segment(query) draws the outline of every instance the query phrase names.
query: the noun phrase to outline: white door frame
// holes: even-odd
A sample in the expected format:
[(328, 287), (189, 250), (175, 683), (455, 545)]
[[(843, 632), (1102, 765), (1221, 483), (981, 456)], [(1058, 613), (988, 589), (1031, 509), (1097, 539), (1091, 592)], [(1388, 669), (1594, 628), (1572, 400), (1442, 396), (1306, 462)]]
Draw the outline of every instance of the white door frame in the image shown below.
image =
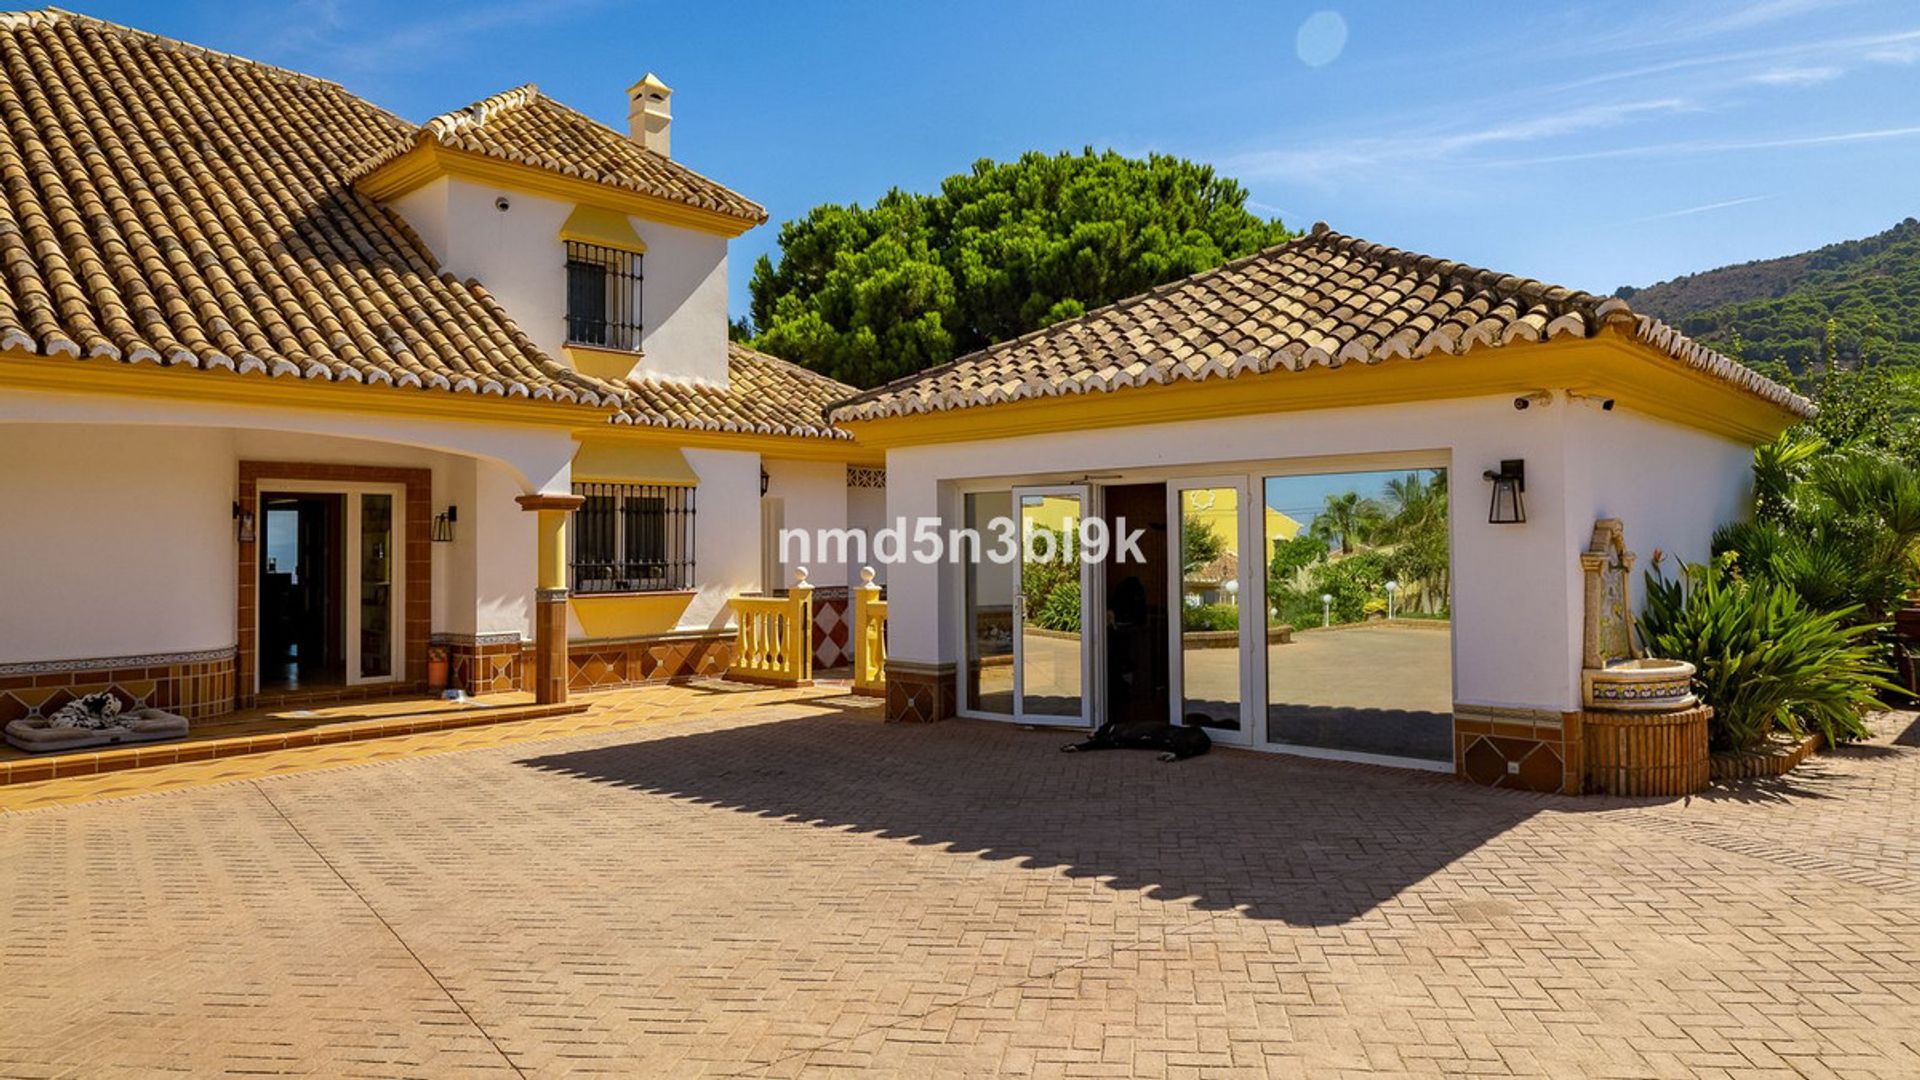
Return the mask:
[(1251, 512), (1250, 479), (1246, 474), (1174, 477), (1166, 482), (1168, 514), (1169, 642), (1170, 704), (1175, 714), (1170, 721), (1182, 724), (1184, 704), (1184, 634), (1182, 620), (1185, 608), (1184, 581), (1184, 494), (1190, 490), (1225, 489), (1236, 491), (1235, 538), (1239, 555), (1237, 572), (1238, 643), (1236, 647), (1240, 721), (1238, 730), (1205, 729), (1213, 741), (1236, 746), (1254, 746), (1255, 736), (1256, 713), (1263, 718), (1265, 709), (1254, 709), (1252, 671), (1256, 656), (1264, 661), (1264, 650), (1255, 648), (1256, 641), (1264, 645), (1265, 619), (1263, 560), (1250, 559), (1246, 553), (1260, 551), (1259, 542), (1249, 546)]
[(1026, 497), (1070, 497), (1079, 501), (1081, 522), (1093, 512), (1090, 486), (1085, 484), (1012, 486), (1011, 510), (1014, 516), (1015, 538), (1021, 553), (1014, 561), (1013, 586), (1013, 615), (1014, 717), (1017, 722), (1038, 726), (1089, 727), (1093, 714), (1091, 692), (1093, 677), (1094, 605), (1088, 564), (1080, 558), (1081, 610), (1080, 662), (1081, 680), (1080, 709), (1077, 715), (1028, 714), (1025, 704), (1025, 654), (1026, 616), (1023, 575), (1025, 536), (1022, 500)]
[[(256, 480), (254, 513), (260, 537), (265, 538), (265, 498), (270, 494), (321, 494), (342, 496), (344, 509), (338, 541), (343, 547), (341, 566), (345, 580), (342, 588), (345, 684), (351, 686), (397, 682), (405, 677), (406, 524), (406, 487), (398, 483), (346, 483), (331, 481), (279, 480), (266, 475)], [(365, 494), (389, 495), (392, 499), (389, 560), (391, 575), (388, 615), (393, 624), (390, 633), (392, 655), (387, 676), (367, 677), (360, 676), (361, 556), (359, 546), (361, 515), (361, 498)], [(258, 580), (266, 555), (264, 541), (257, 545), (253, 572)], [(255, 603), (255, 640), (259, 642), (264, 604)], [(256, 693), (260, 686), (260, 665), (257, 649), (254, 670), (250, 676)]]

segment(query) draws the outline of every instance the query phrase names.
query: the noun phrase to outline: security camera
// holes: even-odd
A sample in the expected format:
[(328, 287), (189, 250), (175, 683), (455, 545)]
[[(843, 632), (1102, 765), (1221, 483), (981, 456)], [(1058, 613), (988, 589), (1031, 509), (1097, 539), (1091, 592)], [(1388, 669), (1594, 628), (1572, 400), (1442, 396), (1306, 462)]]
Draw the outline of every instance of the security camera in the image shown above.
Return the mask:
[(1610, 398), (1603, 398), (1600, 403), (1601, 410), (1609, 412), (1613, 410), (1615, 403), (1614, 399)]
[(501, 196), (494, 201), (495, 208), (501, 212), (507, 212), (510, 208), (510, 203), (507, 197)]
[(1569, 401), (1574, 402), (1591, 404), (1603, 411), (1609, 412), (1613, 410), (1615, 403), (1613, 398), (1570, 389), (1566, 392)]
[(1516, 397), (1513, 401), (1513, 407), (1520, 412), (1535, 406), (1545, 407), (1552, 404), (1553, 396), (1550, 391), (1540, 390)]

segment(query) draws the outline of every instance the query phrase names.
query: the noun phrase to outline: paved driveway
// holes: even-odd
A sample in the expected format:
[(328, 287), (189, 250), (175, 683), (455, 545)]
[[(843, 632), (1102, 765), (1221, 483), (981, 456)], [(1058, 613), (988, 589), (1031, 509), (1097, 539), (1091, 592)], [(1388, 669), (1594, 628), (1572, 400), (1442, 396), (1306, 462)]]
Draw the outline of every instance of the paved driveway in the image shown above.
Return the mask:
[(1818, 761), (1788, 783), (1745, 786), (1684, 804), (1579, 801), (1475, 789), (1444, 778), (1227, 751), (1173, 766), (1136, 753), (1059, 755), (1060, 736), (974, 722), (888, 727), (841, 698), (626, 730), (0, 817), (0, 1075), (104, 1075), (176, 1069), (371, 1075), (463, 1074), (784, 1075), (862, 1069), (885, 1075), (1203, 1076), (1416, 1073), (1630, 1076), (1913, 1076), (1920, 1070), (1920, 728)]

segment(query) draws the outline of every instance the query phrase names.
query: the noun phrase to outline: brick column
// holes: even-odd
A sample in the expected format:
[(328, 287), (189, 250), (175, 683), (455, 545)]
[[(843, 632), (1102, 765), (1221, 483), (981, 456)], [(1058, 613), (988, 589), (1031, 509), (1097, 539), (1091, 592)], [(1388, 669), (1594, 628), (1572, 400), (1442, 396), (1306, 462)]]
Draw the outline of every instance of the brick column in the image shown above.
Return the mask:
[(569, 513), (583, 504), (584, 498), (569, 494), (520, 495), (516, 500), (523, 509), (538, 514), (538, 548), (534, 634), (535, 657), (533, 687), (537, 704), (565, 702), (568, 688), (567, 648), (568, 610), (566, 525)]

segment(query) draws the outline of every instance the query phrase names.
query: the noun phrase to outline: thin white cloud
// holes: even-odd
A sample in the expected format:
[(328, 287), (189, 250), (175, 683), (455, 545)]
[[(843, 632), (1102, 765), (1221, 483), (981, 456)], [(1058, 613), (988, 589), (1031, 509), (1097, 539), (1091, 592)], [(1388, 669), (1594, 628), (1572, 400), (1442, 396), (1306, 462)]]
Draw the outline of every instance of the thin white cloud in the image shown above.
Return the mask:
[(1767, 195), (1756, 195), (1731, 199), (1652, 214), (1627, 220), (1626, 224), (1636, 224), (1691, 216), (1763, 201), (1773, 196)]
[(1487, 162), (1491, 165), (1541, 165), (1614, 159), (1764, 151), (1878, 142), (1920, 138), (1920, 125), (1759, 140), (1693, 140), (1623, 147), (1577, 153)]
[(487, 32), (554, 23), (577, 11), (596, 6), (601, 0), (511, 0), (457, 9), (456, 13), (406, 22), (391, 21), (389, 15), (404, 8), (384, 7), (356, 15), (343, 9), (342, 0), (302, 0), (303, 17), (287, 20), (262, 48), (263, 53), (296, 56), (307, 64), (339, 72), (376, 73), (394, 69), (424, 54), (456, 52), (471, 45), (474, 40)]
[(1870, 62), (1887, 64), (1908, 65), (1920, 60), (1920, 42), (1904, 42), (1871, 49), (1864, 54), (1864, 59)]
[(1831, 81), (1844, 75), (1844, 69), (1834, 66), (1814, 67), (1785, 67), (1769, 69), (1749, 77), (1747, 81), (1757, 84), (1772, 86), (1794, 86), (1813, 85)]
[(1636, 50), (1740, 33), (1819, 12), (1846, 6), (1854, 0), (1763, 0), (1759, 2), (1741, 2), (1735, 1), (1716, 10), (1702, 3), (1676, 5), (1657, 15), (1624, 21), (1610, 30), (1584, 35), (1579, 47), (1589, 50)]
[(1225, 166), (1231, 174), (1246, 177), (1312, 181), (1330, 179), (1359, 170), (1444, 164), (1480, 148), (1508, 144), (1525, 144), (1617, 126), (1646, 115), (1685, 111), (1694, 107), (1684, 99), (1665, 98), (1586, 106), (1468, 128), (1440, 129), (1394, 136), (1342, 138), (1296, 148), (1253, 151), (1228, 158)]

